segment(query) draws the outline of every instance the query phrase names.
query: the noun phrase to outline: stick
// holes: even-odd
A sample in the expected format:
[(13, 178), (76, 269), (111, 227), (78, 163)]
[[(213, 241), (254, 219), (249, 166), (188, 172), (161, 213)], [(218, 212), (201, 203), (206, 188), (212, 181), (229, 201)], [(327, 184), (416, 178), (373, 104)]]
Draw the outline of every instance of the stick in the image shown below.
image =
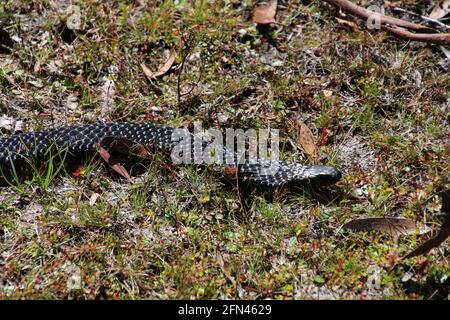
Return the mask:
[(324, 1), (360, 18), (366, 20), (371, 17), (375, 17), (380, 19), (380, 24), (389, 24), (393, 25), (407, 28), (413, 30), (422, 31), (426, 30), (431, 31), (435, 31), (428, 27), (396, 18), (383, 15), (383, 14), (371, 11), (361, 7), (347, 0), (322, 0)]
[(385, 26), (388, 24), (395, 26), (402, 27), (417, 31), (431, 32), (435, 32), (436, 30), (425, 26), (399, 19), (383, 15), (383, 14), (371, 11), (363, 8), (347, 0), (322, 0), (324, 1), (362, 19), (366, 20), (373, 17), (379, 19), (382, 29), (389, 32), (395, 36), (404, 39), (439, 44), (443, 45), (446, 44), (450, 44), (450, 33), (414, 33), (406, 30)]
[(406, 30), (393, 28), (386, 26), (382, 26), (382, 29), (387, 31), (391, 33), (395, 36), (408, 40), (426, 42), (444, 45), (446, 44), (450, 44), (450, 33), (437, 33), (433, 34), (415, 33), (410, 32)]

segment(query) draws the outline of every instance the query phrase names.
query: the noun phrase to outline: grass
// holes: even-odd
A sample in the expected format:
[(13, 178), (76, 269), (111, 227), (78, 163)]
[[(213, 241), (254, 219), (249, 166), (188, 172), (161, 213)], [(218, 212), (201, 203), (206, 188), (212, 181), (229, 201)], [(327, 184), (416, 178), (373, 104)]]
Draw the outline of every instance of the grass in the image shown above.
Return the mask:
[[(436, 46), (400, 41), (381, 32), (349, 31), (335, 20), (337, 11), (318, 2), (280, 1), (276, 27), (264, 34), (248, 21), (254, 4), (238, 1), (194, 1), (161, 1), (158, 5), (121, 1), (75, 2), (81, 13), (81, 29), (73, 31), (66, 27), (66, 9), (45, 1), (7, 1), (0, 6), (0, 22), (10, 35), (20, 37), (12, 52), (0, 58), (0, 110), (6, 117), (24, 122), (28, 128), (36, 130), (68, 123), (117, 120), (154, 121), (178, 127), (200, 120), (213, 128), (280, 128), (282, 159), (309, 162), (299, 147), (296, 134), (299, 118), (309, 126), (319, 143), (319, 163), (338, 166), (345, 175), (337, 187), (318, 192), (308, 187), (296, 190), (264, 190), (244, 183), (240, 185), (204, 167), (169, 165), (165, 156), (156, 152), (148, 160), (128, 159), (133, 181), (124, 181), (96, 157), (77, 161), (83, 168), (60, 167), (53, 159), (34, 168), (25, 180), (15, 179), (0, 189), (0, 296), (4, 299), (136, 299), (200, 298), (297, 299), (448, 299), (449, 287), (448, 241), (425, 256), (399, 262), (400, 258), (432, 235), (407, 236), (395, 238), (373, 232), (355, 233), (341, 229), (342, 224), (359, 217), (404, 216), (437, 229), (438, 191), (449, 188), (448, 139), (449, 76), (447, 63)], [(186, 55), (182, 73), (173, 72), (150, 83), (141, 71), (140, 62), (157, 71), (172, 47), (178, 47), (177, 67)], [(108, 78), (114, 85), (106, 96), (104, 85)], [(411, 1), (402, 1), (404, 8), (415, 4)], [(5, 136), (12, 131), (0, 127)], [(220, 254), (225, 264), (217, 262)]]

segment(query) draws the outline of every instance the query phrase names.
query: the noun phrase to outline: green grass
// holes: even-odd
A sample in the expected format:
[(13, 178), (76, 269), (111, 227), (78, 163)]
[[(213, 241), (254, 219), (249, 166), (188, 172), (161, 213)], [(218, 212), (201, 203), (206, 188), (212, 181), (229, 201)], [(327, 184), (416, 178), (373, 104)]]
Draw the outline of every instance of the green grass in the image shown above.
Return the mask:
[[(45, 1), (8, 1), (0, 6), (0, 20), (11, 35), (20, 35), (21, 41), (0, 63), (0, 106), (2, 115), (25, 122), (28, 128), (37, 130), (62, 124), (111, 120), (156, 121), (178, 127), (198, 121), (215, 128), (278, 128), (281, 133), (281, 158), (309, 163), (297, 140), (297, 120), (305, 121), (319, 142), (319, 163), (337, 166), (345, 173), (341, 184), (319, 192), (308, 187), (292, 190), (265, 190), (212, 173), (211, 168), (170, 165), (166, 156), (156, 152), (148, 159), (126, 158), (133, 181), (122, 179), (96, 157), (77, 161), (83, 169), (75, 176), (76, 167), (62, 166), (55, 155), (43, 164), (35, 164), (24, 180), (19, 178), (20, 172), (10, 174), (10, 183), (0, 188), (0, 298), (96, 299), (240, 298), (305, 299), (327, 298), (346, 299), (447, 299), (449, 290), (448, 241), (425, 256), (399, 262), (400, 258), (432, 235), (415, 235), (396, 238), (372, 232), (352, 233), (340, 226), (357, 217), (404, 216), (437, 229), (438, 191), (449, 188), (448, 104), (449, 92), (448, 64), (437, 47), (397, 40), (383, 33), (346, 30), (336, 22), (336, 11), (317, 2), (294, 1), (279, 9), (276, 27), (264, 36), (247, 20), (253, 7), (237, 1), (194, 1), (164, 1), (144, 7), (126, 1), (76, 2), (81, 11), (82, 30), (64, 31), (65, 17), (63, 10)], [(175, 71), (149, 83), (139, 66), (142, 62), (155, 72), (164, 62), (169, 49), (177, 48), (176, 67), (186, 58), (181, 75)], [(102, 87), (107, 77), (114, 81), (114, 93), (106, 106)], [(218, 263), (217, 254), (222, 255), (226, 270)], [(370, 286), (375, 274), (377, 286)], [(2, 128), (2, 135), (12, 133)]]

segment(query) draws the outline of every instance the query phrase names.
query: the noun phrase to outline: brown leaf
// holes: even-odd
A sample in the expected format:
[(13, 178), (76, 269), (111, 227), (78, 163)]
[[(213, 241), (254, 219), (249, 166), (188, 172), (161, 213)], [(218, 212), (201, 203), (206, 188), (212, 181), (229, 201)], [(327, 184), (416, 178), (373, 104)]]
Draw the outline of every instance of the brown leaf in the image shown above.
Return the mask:
[(383, 217), (379, 218), (373, 218), (359, 219), (353, 220), (345, 224), (343, 228), (347, 229), (351, 229), (356, 231), (369, 230), (373, 230), (385, 232), (393, 236), (405, 235), (412, 234), (416, 233), (418, 228), (414, 222), (410, 219), (402, 218)]
[(217, 249), (216, 254), (216, 259), (221, 269), (225, 275), (235, 287), (237, 284), (235, 279), (231, 274), (230, 270), (229, 263), (223, 259), (223, 257), (219, 251)]
[(299, 142), (303, 150), (308, 156), (311, 160), (315, 161), (317, 158), (317, 149), (312, 132), (311, 131), (307, 125), (302, 122), (300, 122), (299, 138)]
[(443, 0), (438, 2), (430, 14), (429, 17), (433, 19), (440, 19), (450, 13), (450, 0)]
[(105, 149), (99, 144), (98, 143), (97, 148), (98, 152), (105, 162), (107, 162), (110, 167), (119, 174), (128, 180), (132, 179), (131, 178), (131, 177), (126, 169), (119, 163), (112, 158), (109, 152)]
[(275, 23), (275, 18), (277, 7), (277, 0), (271, 0), (264, 4), (259, 6), (255, 8), (252, 19), (253, 22), (261, 25), (265, 25)]
[(177, 55), (177, 52), (173, 49), (172, 49), (167, 60), (163, 66), (157, 71), (153, 73), (147, 66), (143, 63), (140, 65), (144, 73), (147, 77), (149, 80), (153, 80), (160, 76), (161, 76), (165, 74), (169, 71), (175, 60)]
[(328, 127), (322, 127), (320, 130), (319, 134), (319, 138), (317, 144), (318, 146), (322, 146), (326, 145), (332, 136), (333, 135), (333, 131)]
[(358, 25), (355, 22), (343, 19), (337, 18), (336, 19), (339, 24), (349, 28), (354, 32), (356, 32), (360, 31), (360, 29)]
[(119, 152), (120, 153), (130, 155), (135, 155), (144, 158), (150, 156), (149, 152), (145, 146), (130, 139), (122, 137), (104, 137), (100, 143), (103, 147), (107, 147), (111, 151)]
[(401, 259), (407, 259), (416, 256), (428, 253), (433, 248), (437, 247), (447, 239), (450, 235), (450, 215), (448, 214), (447, 214), (439, 232), (436, 237), (432, 238), (420, 245), (420, 246), (404, 257)]

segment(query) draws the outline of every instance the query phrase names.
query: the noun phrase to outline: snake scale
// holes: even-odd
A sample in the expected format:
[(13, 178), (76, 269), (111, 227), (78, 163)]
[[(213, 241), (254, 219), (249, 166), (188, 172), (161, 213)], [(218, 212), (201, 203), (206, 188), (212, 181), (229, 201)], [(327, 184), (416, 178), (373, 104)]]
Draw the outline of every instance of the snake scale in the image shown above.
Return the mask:
[[(65, 148), (72, 156), (95, 151), (99, 143), (106, 137), (119, 137), (128, 139), (146, 146), (153, 145), (171, 153), (179, 141), (173, 138), (174, 128), (152, 123), (130, 122), (119, 122), (117, 123), (101, 123), (64, 126), (35, 132), (21, 133), (0, 138), (0, 166), (14, 164), (30, 157), (41, 158), (45, 157), (47, 151), (57, 148)], [(305, 182), (321, 185), (333, 184), (341, 178), (341, 173), (333, 167), (316, 165), (309, 166), (287, 161), (271, 160), (255, 156), (252, 160), (238, 165), (239, 173), (248, 177), (251, 182), (272, 187)], [(222, 147), (223, 154), (236, 160), (237, 156), (235, 152)], [(202, 142), (202, 149), (208, 148), (208, 142)]]

